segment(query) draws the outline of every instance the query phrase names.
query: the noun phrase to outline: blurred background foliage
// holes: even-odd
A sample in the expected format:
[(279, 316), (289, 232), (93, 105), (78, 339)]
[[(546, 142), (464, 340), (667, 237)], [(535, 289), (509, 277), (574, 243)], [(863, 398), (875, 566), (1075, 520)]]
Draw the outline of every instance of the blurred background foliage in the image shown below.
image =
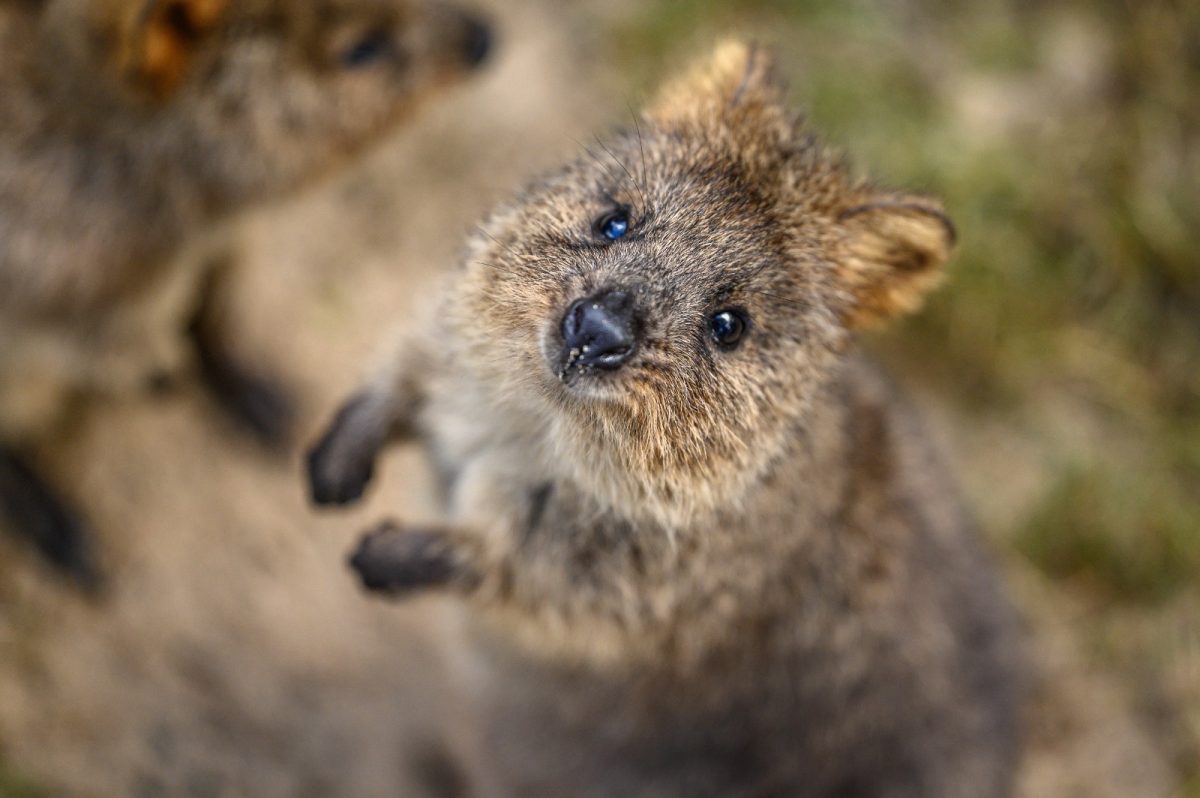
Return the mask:
[(1144, 705), (1187, 703), (1189, 710), (1170, 738), (1193, 795), (1200, 795), (1200, 459), (1200, 206), (1200, 3), (1103, 0), (1092, 2), (866, 2), (862, 0), (669, 0), (644, 4), (614, 24), (610, 44), (633, 96), (650, 90), (662, 74), (716, 37), (732, 32), (753, 35), (777, 48), (793, 91), (816, 131), (885, 183), (923, 189), (944, 199), (960, 230), (960, 247), (947, 283), (922, 313), (871, 343), (905, 380), (941, 409), (973, 502), (991, 538), (1093, 608), (1086, 617), (1096, 654), (1125, 667), (1142, 681)]
[(0, 765), (0, 798), (49, 798), (48, 794), (16, 774), (4, 766)]

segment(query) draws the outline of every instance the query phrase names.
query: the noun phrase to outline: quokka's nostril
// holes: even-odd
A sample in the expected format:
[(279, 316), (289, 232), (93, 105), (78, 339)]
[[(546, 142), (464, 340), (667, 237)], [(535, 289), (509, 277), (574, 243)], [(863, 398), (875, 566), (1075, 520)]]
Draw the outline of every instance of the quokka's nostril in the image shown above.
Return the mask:
[(624, 363), (634, 351), (636, 342), (632, 298), (625, 291), (613, 291), (576, 301), (563, 317), (562, 330), (567, 357), (571, 363), (594, 368), (615, 369)]

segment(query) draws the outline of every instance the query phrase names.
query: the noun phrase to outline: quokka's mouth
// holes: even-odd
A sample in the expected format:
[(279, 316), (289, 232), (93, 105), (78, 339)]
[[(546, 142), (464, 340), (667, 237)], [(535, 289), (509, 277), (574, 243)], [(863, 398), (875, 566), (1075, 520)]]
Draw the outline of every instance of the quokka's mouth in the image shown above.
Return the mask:
[(613, 399), (618, 395), (619, 387), (627, 369), (623, 368), (614, 369), (598, 367), (593, 363), (585, 362), (582, 347), (574, 348), (559, 344), (547, 346), (545, 360), (552, 382), (556, 384), (568, 394), (579, 398), (594, 399)]
[(591, 395), (593, 391), (601, 386), (610, 386), (617, 379), (614, 374), (585, 365), (581, 365), (572, 353), (566, 351), (560, 359), (555, 370), (555, 376), (560, 384), (569, 390)]
[(617, 374), (621, 369), (623, 364), (632, 357), (637, 346), (630, 344), (599, 355), (593, 355), (588, 344), (582, 346), (574, 347), (564, 346), (558, 360), (556, 375), (560, 382), (567, 383), (575, 379), (591, 377), (603, 377)]

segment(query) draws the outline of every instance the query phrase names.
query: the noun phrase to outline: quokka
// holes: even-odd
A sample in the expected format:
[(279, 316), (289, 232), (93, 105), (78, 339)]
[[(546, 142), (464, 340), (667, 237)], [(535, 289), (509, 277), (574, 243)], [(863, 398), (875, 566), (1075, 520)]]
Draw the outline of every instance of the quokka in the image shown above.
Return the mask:
[(854, 345), (857, 330), (916, 309), (953, 249), (955, 230), (937, 201), (882, 189), (852, 177), (787, 108), (768, 53), (730, 42), (697, 68), (666, 87), (630, 130), (533, 183), (485, 220), (432, 321), (403, 342), (385, 370), (346, 403), (309, 457), (311, 489), (317, 503), (347, 503), (362, 495), (379, 451), (391, 441), (415, 437), (426, 448), (446, 488), (446, 522), (425, 528), (389, 521), (365, 537), (351, 561), (367, 588), (396, 596), (439, 590), (468, 602), (470, 637), (485, 676), (478, 700), (479, 757), (462, 765), (478, 794), (517, 796), (1007, 796), (1018, 753), (1021, 660), (1013, 614), (925, 433), (901, 397)]
[(120, 395), (193, 363), (228, 409), (269, 443), (287, 438), (290, 403), (276, 384), (234, 357), (218, 313), (224, 257), (188, 257), (239, 210), (296, 192), (389, 132), (430, 94), (464, 77), (486, 57), (491, 28), (464, 10), (410, 0), (0, 0), (0, 520), (36, 544), (49, 559), (87, 585), (97, 584), (98, 572), (83, 518), (31, 464), (33, 452), (55, 434), (77, 399), (98, 393)]

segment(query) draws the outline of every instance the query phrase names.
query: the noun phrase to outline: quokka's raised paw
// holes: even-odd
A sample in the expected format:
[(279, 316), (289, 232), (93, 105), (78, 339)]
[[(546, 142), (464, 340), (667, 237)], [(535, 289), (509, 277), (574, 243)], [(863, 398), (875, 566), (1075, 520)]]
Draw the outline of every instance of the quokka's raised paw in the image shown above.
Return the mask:
[(14, 533), (32, 544), (52, 566), (88, 594), (98, 595), (104, 586), (104, 579), (91, 542), (91, 533), (65, 498), (60, 496), (14, 451), (0, 447), (0, 513), (8, 519)]
[(393, 522), (384, 522), (363, 536), (349, 560), (349, 565), (358, 575), (364, 588), (373, 592), (395, 596), (430, 588), (442, 587), (454, 583), (470, 583), (471, 578), (450, 542), (439, 532), (402, 527)]
[(208, 389), (224, 413), (268, 449), (278, 452), (288, 451), (292, 442), (296, 412), (291, 392), (277, 379), (245, 367), (233, 359), (213, 360), (202, 358), (202, 374)]
[(374, 463), (387, 438), (386, 426), (379, 422), (370, 395), (360, 394), (350, 399), (341, 407), (325, 432), (308, 453), (306, 460), (308, 482), (312, 503), (319, 505), (344, 505), (353, 503), (360, 499), (374, 476)]

